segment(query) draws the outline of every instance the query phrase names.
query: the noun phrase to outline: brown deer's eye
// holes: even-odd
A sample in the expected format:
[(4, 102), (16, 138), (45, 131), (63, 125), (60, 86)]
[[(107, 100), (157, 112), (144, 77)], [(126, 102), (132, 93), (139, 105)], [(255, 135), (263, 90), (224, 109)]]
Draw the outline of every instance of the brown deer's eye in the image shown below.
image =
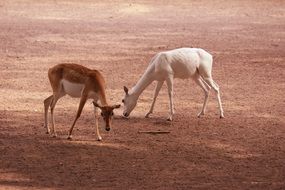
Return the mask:
[(111, 112), (111, 116), (115, 115), (114, 114), (114, 112)]
[(104, 115), (101, 111), (101, 115), (103, 118)]

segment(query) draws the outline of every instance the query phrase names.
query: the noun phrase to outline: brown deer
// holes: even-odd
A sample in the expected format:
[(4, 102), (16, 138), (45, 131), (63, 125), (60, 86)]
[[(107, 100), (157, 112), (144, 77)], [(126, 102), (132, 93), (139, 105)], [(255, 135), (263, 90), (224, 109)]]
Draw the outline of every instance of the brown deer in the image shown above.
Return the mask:
[[(78, 110), (74, 121), (69, 131), (68, 139), (72, 139), (72, 132), (76, 122), (80, 116), (87, 99), (93, 99), (95, 117), (95, 121), (98, 140), (101, 141), (102, 139), (99, 132), (98, 125), (98, 119), (97, 108), (101, 109), (101, 115), (105, 123), (105, 128), (108, 132), (111, 127), (111, 123), (113, 114), (113, 110), (120, 107), (120, 104), (109, 106), (106, 99), (105, 88), (105, 83), (104, 79), (102, 75), (99, 71), (90, 69), (80, 65), (76, 64), (59, 64), (49, 69), (48, 74), (49, 80), (54, 94), (50, 96), (44, 100), (44, 113), (45, 121), (44, 125), (47, 129), (47, 132), (49, 135), (50, 131), (48, 124), (48, 112), (49, 106), (51, 111), (51, 121), (52, 129), (51, 134), (56, 137), (55, 123), (54, 118), (54, 109), (56, 104), (59, 99), (67, 94), (71, 96), (71, 97), (80, 98), (80, 102)], [(98, 99), (102, 105), (97, 104)]]

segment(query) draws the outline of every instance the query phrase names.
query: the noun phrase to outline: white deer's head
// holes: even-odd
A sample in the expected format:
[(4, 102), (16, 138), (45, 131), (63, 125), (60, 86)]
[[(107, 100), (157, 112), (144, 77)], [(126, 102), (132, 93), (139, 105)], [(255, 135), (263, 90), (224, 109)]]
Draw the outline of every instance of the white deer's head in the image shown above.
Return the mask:
[(123, 105), (124, 103), (124, 108), (123, 115), (126, 117), (128, 117), (132, 111), (135, 107), (137, 103), (138, 97), (137, 97), (134, 95), (128, 93), (128, 88), (124, 86), (125, 95), (123, 99), (122, 98)]

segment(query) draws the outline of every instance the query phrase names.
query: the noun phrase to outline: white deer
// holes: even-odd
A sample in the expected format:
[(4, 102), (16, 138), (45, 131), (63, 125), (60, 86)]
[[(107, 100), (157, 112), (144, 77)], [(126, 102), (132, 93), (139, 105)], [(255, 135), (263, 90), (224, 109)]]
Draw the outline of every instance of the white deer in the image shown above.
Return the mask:
[[(80, 117), (82, 110), (88, 98), (89, 99), (93, 99), (96, 127), (97, 134), (99, 142), (102, 139), (98, 127), (97, 107), (101, 109), (101, 115), (105, 123), (105, 128), (108, 132), (111, 126), (111, 122), (113, 114), (113, 110), (120, 107), (120, 105), (115, 105), (109, 106), (106, 99), (105, 90), (105, 82), (103, 77), (100, 72), (96, 70), (92, 70), (80, 65), (74, 64), (59, 64), (49, 69), (48, 74), (49, 80), (54, 94), (50, 96), (44, 100), (44, 111), (45, 121), (44, 125), (47, 129), (47, 132), (49, 135), (50, 131), (48, 124), (48, 108), (50, 107), (51, 111), (51, 115), (52, 133), (55, 138), (56, 135), (54, 117), (54, 109), (57, 102), (60, 98), (67, 94), (72, 97), (81, 98), (78, 110), (74, 121), (69, 131), (68, 139), (71, 139), (72, 131), (78, 118)], [(101, 104), (101, 105), (96, 104), (99, 99)]]
[(198, 115), (198, 117), (205, 114), (207, 104), (208, 100), (209, 90), (213, 88), (217, 96), (220, 113), (220, 118), (224, 117), (222, 105), (220, 95), (219, 86), (213, 81), (211, 72), (213, 59), (211, 54), (202, 49), (198, 48), (181, 48), (172, 50), (158, 53), (151, 59), (150, 63), (145, 72), (134, 87), (130, 90), (124, 86), (125, 96), (122, 101), (124, 104), (124, 109), (123, 116), (128, 117), (136, 105), (139, 97), (146, 87), (152, 83), (153, 81), (157, 81), (153, 99), (149, 112), (147, 113), (145, 117), (149, 117), (149, 115), (153, 113), (154, 106), (159, 92), (165, 80), (167, 84), (170, 104), (170, 111), (168, 119), (170, 121), (172, 121), (174, 112), (173, 99), (173, 79), (176, 78), (186, 79), (191, 77), (204, 91), (205, 97), (203, 105), (202, 110)]

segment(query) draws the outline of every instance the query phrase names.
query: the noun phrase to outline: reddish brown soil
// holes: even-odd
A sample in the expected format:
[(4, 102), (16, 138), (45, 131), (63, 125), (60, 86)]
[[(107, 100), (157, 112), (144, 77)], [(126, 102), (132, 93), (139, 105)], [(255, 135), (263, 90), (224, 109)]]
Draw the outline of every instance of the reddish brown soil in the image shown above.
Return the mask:
[[(284, 1), (253, 1), (248, 0), (240, 1), (195, 1), (186, 0), (166, 1), (113, 1), (74, 0), (70, 1), (52, 0), (13, 0), (0, 2), (0, 130), (0, 189), (247, 189), (285, 189), (285, 102), (284, 98), (285, 86), (285, 26)], [(225, 112), (225, 119), (219, 119), (216, 100), (212, 92), (206, 115), (198, 120), (196, 116), (202, 107), (203, 95), (202, 91), (192, 80), (175, 80), (175, 100), (176, 112), (173, 123), (167, 122), (168, 102), (166, 87), (160, 93), (154, 115), (149, 120), (143, 117), (150, 107), (154, 85), (149, 86), (141, 97), (137, 106), (129, 120), (121, 118), (122, 109), (118, 110), (111, 131), (107, 132), (101, 127), (103, 142), (96, 141), (93, 115), (91, 101), (86, 104), (82, 116), (75, 127), (73, 141), (66, 140), (68, 130), (75, 115), (79, 100), (66, 97), (60, 100), (56, 108), (56, 120), (59, 136), (55, 139), (46, 134), (43, 125), (43, 100), (52, 93), (47, 76), (48, 68), (58, 63), (67, 62), (74, 62), (102, 71), (108, 83), (108, 99), (113, 103), (120, 102), (123, 96), (123, 85), (130, 87), (139, 79), (154, 54), (160, 51), (172, 49), (179, 47), (201, 47), (212, 53), (215, 61), (213, 71), (214, 78), (221, 87), (222, 99)], [(155, 135), (137, 133), (143, 130), (165, 130), (171, 133)]]

